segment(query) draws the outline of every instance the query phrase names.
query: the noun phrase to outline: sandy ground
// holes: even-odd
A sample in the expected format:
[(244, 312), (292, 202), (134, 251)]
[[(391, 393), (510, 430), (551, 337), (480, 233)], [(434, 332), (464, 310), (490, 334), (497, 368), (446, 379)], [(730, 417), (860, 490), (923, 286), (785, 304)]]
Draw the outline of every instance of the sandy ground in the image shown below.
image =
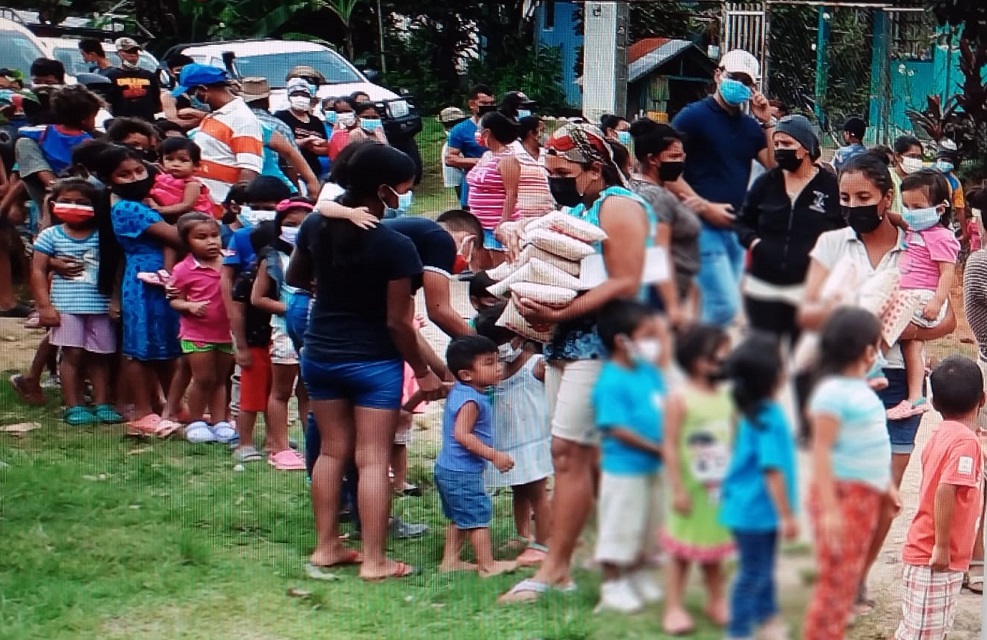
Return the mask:
[[(870, 595), (878, 601), (878, 609), (873, 614), (860, 620), (850, 634), (851, 638), (872, 640), (892, 638), (899, 618), (900, 604), (900, 583), (903, 567), (900, 561), (900, 551), (911, 519), (915, 512), (921, 470), (920, 458), (922, 448), (939, 422), (938, 414), (930, 413), (923, 422), (917, 441), (917, 447), (901, 489), (904, 505), (903, 514), (897, 518), (869, 580)], [(18, 369), (27, 366), (43, 333), (37, 330), (25, 330), (20, 320), (0, 319), (0, 370)], [(814, 571), (811, 553), (785, 555), (780, 567), (779, 585), (783, 600), (804, 603)], [(976, 640), (982, 625), (980, 613), (981, 598), (965, 591), (961, 597), (954, 633), (950, 637), (956, 640)], [(416, 437), (431, 441), (438, 440), (442, 403), (432, 403), (423, 415), (416, 417)], [(961, 327), (936, 354), (940, 357), (954, 351), (969, 351), (968, 328), (962, 320)], [(453, 302), (466, 318), (472, 314), (464, 283), (455, 283)], [(424, 331), (438, 353), (443, 355), (449, 339), (428, 323)], [(801, 529), (804, 540), (808, 542), (808, 526), (803, 509)], [(809, 458), (802, 454), (799, 461), (801, 470), (809, 469)], [(808, 478), (806, 473), (801, 473), (802, 489), (804, 494)]]

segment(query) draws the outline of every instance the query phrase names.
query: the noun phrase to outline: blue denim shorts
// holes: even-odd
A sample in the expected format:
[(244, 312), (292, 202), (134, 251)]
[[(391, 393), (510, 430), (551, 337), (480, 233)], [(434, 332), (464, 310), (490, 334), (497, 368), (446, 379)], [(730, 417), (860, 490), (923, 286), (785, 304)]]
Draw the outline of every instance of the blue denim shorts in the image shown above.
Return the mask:
[(287, 309), (285, 315), (285, 322), (288, 335), (291, 340), (296, 352), (300, 354), (303, 344), (303, 338), (308, 325), (309, 315), (313, 297), (306, 293), (295, 293), (290, 297)]
[(452, 471), (438, 465), (434, 466), (434, 478), (445, 517), (461, 530), (485, 528), (489, 527), (493, 509), (492, 500), (485, 490), (482, 472), (462, 472)]
[(404, 364), (401, 359), (363, 362), (328, 362), (314, 360), (305, 356), (303, 351), (301, 361), (301, 375), (311, 399), (317, 401), (346, 399), (351, 401), (354, 406), (376, 409), (397, 410), (401, 405)]
[[(919, 415), (901, 420), (888, 420), (887, 425), (893, 454), (904, 455), (909, 455), (914, 451), (916, 435), (923, 416)], [(890, 409), (898, 405), (902, 400), (906, 400), (908, 396), (906, 371), (902, 369), (884, 369), (884, 373), (890, 385), (878, 394), (886, 408)]]

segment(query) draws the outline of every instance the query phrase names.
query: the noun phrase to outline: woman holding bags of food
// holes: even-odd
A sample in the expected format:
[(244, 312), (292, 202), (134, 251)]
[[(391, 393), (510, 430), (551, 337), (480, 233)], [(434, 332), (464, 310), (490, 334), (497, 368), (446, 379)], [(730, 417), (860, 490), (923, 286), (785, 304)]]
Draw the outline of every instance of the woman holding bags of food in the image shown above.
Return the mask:
[[(500, 599), (504, 602), (531, 601), (550, 589), (570, 590), (574, 587), (570, 573), (573, 550), (593, 503), (593, 479), (599, 456), (599, 438), (591, 402), (592, 391), (602, 367), (606, 353), (596, 327), (595, 312), (612, 299), (640, 297), (647, 249), (654, 241), (656, 217), (646, 202), (626, 188), (625, 180), (613, 159), (611, 150), (600, 128), (586, 124), (569, 124), (556, 131), (546, 143), (545, 167), (554, 200), (577, 220), (597, 226), (607, 237), (594, 245), (606, 269), (603, 281), (563, 306), (551, 306), (513, 293), (513, 302), (526, 320), (535, 326), (555, 326), (545, 352), (548, 363), (545, 380), (551, 414), (552, 456), (556, 474), (553, 513), (565, 515), (553, 519), (549, 551), (538, 572), (532, 578), (521, 581)], [(498, 231), (512, 258), (517, 258), (522, 230), (519, 225), (502, 225)], [(553, 247), (545, 242), (540, 248), (543, 256), (551, 256)], [(559, 245), (566, 244), (565, 238), (558, 238)], [(539, 233), (546, 241), (550, 233)]]

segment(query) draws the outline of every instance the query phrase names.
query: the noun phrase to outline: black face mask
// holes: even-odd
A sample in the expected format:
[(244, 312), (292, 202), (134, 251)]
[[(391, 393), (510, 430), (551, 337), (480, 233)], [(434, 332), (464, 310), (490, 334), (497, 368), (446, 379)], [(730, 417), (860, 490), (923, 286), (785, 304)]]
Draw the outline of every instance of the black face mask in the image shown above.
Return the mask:
[(681, 176), (684, 170), (684, 162), (678, 161), (680, 162), (662, 162), (658, 169), (658, 175), (662, 182), (674, 182)]
[(785, 149), (775, 149), (774, 154), (775, 159), (779, 167), (785, 171), (792, 172), (799, 168), (802, 165), (803, 159), (796, 157), (797, 149)]
[(549, 177), (548, 181), (551, 194), (556, 203), (562, 206), (570, 207), (574, 207), (582, 203), (582, 196), (578, 191), (575, 177)]
[(497, 110), (497, 105), (479, 105), (478, 108), (478, 115), (482, 117), (485, 114), (493, 112)]
[(877, 205), (867, 205), (854, 207), (842, 206), (841, 209), (843, 217), (851, 228), (858, 234), (866, 234), (872, 232), (881, 224), (882, 218), (878, 212)]
[(112, 193), (124, 200), (135, 201), (141, 201), (148, 197), (150, 191), (154, 184), (154, 176), (150, 174), (145, 178), (134, 182), (123, 184), (113, 184), (111, 189)]

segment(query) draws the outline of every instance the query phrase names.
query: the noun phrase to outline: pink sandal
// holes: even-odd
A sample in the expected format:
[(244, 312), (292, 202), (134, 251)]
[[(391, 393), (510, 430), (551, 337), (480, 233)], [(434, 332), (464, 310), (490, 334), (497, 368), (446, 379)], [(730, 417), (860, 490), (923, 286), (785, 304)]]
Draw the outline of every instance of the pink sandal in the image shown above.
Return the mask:
[(906, 399), (902, 401), (897, 405), (886, 412), (887, 419), (893, 421), (902, 420), (921, 415), (929, 411), (930, 407), (928, 402), (923, 397), (913, 404)]
[(167, 438), (180, 428), (179, 424), (171, 420), (163, 419), (156, 414), (151, 413), (138, 420), (133, 420), (127, 423), (126, 428), (126, 435), (134, 437), (148, 437)]
[(268, 458), (268, 464), (280, 471), (302, 471), (306, 470), (305, 460), (294, 450), (290, 448), (280, 452), (270, 454)]

